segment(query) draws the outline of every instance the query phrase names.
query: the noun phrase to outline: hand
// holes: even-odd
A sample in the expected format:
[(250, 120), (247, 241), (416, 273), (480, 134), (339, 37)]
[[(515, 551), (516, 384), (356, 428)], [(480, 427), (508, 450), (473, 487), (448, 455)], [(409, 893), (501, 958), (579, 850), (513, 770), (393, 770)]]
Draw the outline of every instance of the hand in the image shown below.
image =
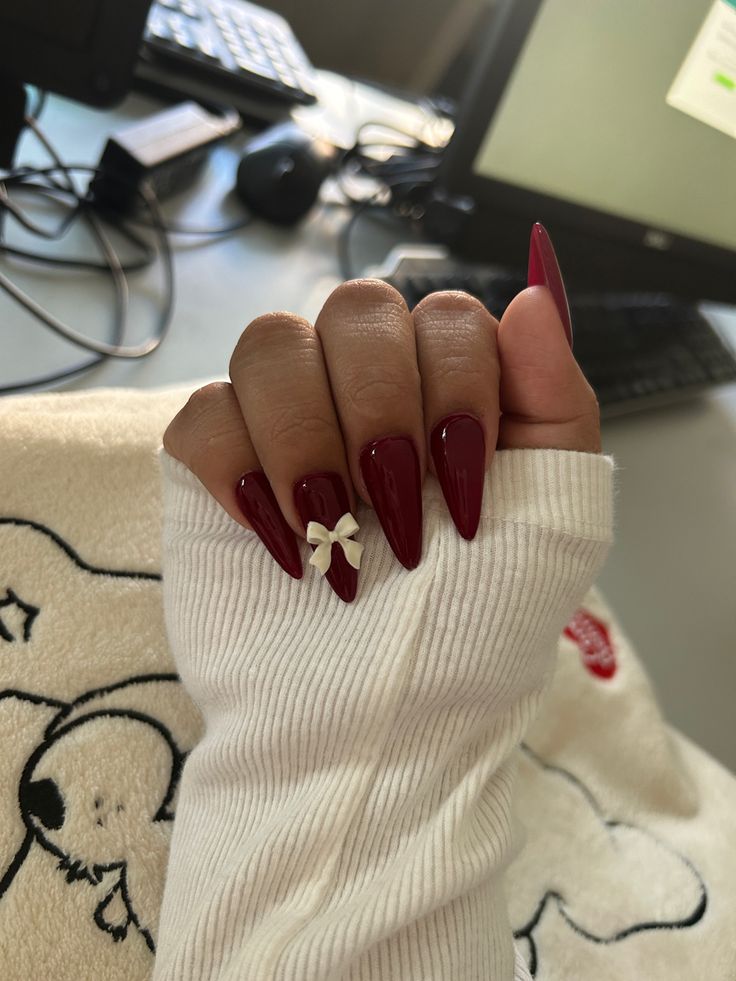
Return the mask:
[(315, 548), (311, 562), (325, 559), (327, 580), (343, 600), (352, 601), (356, 592), (360, 549), (350, 545), (354, 531), (347, 518), (342, 523), (344, 547), (327, 537), (345, 514), (356, 515), (359, 498), (374, 508), (395, 555), (410, 570), (421, 560), (421, 486), (428, 468), (438, 478), (458, 532), (470, 540), (477, 529), (485, 474), (497, 449), (536, 448), (600, 452), (598, 404), (572, 353), (565, 329), (566, 299), (551, 245), (541, 225), (533, 228), (529, 276), (533, 285), (515, 297), (498, 324), (479, 301), (463, 293), (436, 293), (425, 298), (410, 314), (400, 294), (382, 281), (357, 280), (340, 285), (324, 304), (315, 325), (287, 312), (257, 317), (242, 334), (229, 361), (230, 382), (210, 384), (196, 391), (164, 432), (164, 449), (187, 466), (235, 521), (256, 531), (279, 564), (296, 579), (303, 575), (297, 537), (308, 536)]

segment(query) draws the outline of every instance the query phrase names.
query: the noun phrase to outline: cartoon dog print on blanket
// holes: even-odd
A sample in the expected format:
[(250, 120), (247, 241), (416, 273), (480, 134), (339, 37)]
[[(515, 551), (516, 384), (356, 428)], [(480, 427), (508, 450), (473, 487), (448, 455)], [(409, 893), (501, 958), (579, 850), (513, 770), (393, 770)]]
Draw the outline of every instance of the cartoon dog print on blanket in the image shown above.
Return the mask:
[[(58, 868), (65, 871), (68, 882), (83, 878), (95, 887), (106, 879), (113, 882), (97, 907), (94, 920), (116, 940), (124, 939), (131, 924), (140, 931), (153, 951), (160, 897), (150, 885), (158, 871), (165, 866), (174, 814), (174, 799), (186, 752), (160, 717), (184, 711), (181, 687), (175, 674), (135, 678), (83, 695), (74, 703), (59, 710), (23, 768), (17, 795), (26, 834), (0, 886), (4, 892), (34, 842), (60, 858)], [(6, 693), (4, 697), (25, 697)], [(145, 779), (141, 780), (142, 760)]]
[[(183, 761), (201, 736), (201, 717), (173, 672), (137, 673), (64, 699), (58, 695), (80, 678), (114, 677), (118, 652), (139, 645), (135, 663), (126, 652), (122, 662), (127, 669), (155, 661), (164, 666), (169, 659), (160, 613), (160, 576), (94, 568), (48, 528), (29, 522), (0, 519), (0, 549), (4, 538), (4, 581), (0, 581), (0, 821), (0, 905), (9, 893), (32, 849), (41, 848), (59, 860), (56, 867), (69, 883), (84, 881), (99, 895), (93, 914), (95, 925), (119, 942), (134, 928), (154, 952), (164, 875)], [(37, 651), (54, 656), (55, 646), (49, 633), (55, 625), (67, 638), (62, 660), (43, 678), (43, 664), (32, 665)], [(120, 647), (104, 638), (107, 610), (111, 633), (120, 621), (114, 604), (122, 597), (130, 628)], [(10, 570), (7, 564), (9, 555), (29, 558), (27, 568)], [(40, 682), (30, 690), (28, 666)]]
[(644, 829), (606, 818), (589, 789), (569, 771), (545, 762), (529, 746), (521, 746), (515, 807), (522, 816), (528, 838), (524, 847), (511, 866), (507, 893), (514, 934), (533, 976), (544, 976), (544, 947), (536, 939), (551, 918), (559, 917), (552, 930), (571, 929), (579, 936), (601, 948), (647, 930), (680, 930), (698, 924), (707, 910), (707, 886), (689, 860)]
[[(31, 521), (0, 517), (0, 873), (0, 914), (35, 850), (53, 857), (50, 874), (94, 891), (91, 917), (96, 927), (118, 943), (139, 935), (152, 954), (155, 950), (166, 863), (183, 764), (203, 733), (201, 717), (173, 671), (163, 628), (159, 575), (93, 567), (54, 531)], [(533, 972), (543, 978), (544, 955), (537, 934), (557, 916), (556, 931), (572, 929), (592, 944), (606, 946), (640, 931), (688, 927), (703, 917), (707, 906), (705, 884), (687, 859), (645, 831), (605, 818), (589, 791), (573, 775), (521, 747), (516, 809), (524, 816), (527, 843), (508, 871), (511, 924)]]

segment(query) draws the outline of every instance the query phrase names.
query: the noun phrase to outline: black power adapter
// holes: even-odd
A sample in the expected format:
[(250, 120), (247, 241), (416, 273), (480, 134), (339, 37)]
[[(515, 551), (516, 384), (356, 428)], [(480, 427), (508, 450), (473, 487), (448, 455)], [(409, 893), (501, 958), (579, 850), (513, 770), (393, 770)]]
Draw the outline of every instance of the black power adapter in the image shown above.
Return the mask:
[(122, 213), (132, 213), (140, 199), (139, 189), (144, 182), (162, 199), (184, 188), (192, 182), (212, 147), (241, 128), (241, 120), (237, 112), (231, 111), (218, 115), (208, 112), (194, 102), (187, 102), (156, 114), (113, 133), (108, 140), (98, 164), (98, 172), (90, 184), (90, 193), (95, 205)]

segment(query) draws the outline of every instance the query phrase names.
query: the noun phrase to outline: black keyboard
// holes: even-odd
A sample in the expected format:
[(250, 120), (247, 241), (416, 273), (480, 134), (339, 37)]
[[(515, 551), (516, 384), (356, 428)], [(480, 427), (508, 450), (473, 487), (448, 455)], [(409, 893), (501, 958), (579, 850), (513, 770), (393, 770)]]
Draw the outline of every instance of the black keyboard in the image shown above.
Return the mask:
[(232, 107), (249, 114), (268, 116), (271, 102), (287, 106), (294, 103), (315, 103), (315, 72), (287, 21), (278, 14), (243, 0), (155, 0), (150, 9), (136, 74), (140, 82), (203, 101)]
[[(697, 307), (666, 294), (633, 294), (610, 293), (597, 295), (569, 295), (573, 328), (575, 356), (597, 396), (604, 417), (682, 400), (701, 393), (714, 385), (736, 381), (736, 358)], [(523, 275), (476, 267), (448, 269), (446, 260), (436, 263), (414, 259), (400, 262), (383, 277), (401, 292), (410, 308), (429, 293), (441, 290), (462, 290), (479, 298), (496, 318), (500, 318), (509, 302), (527, 285)]]

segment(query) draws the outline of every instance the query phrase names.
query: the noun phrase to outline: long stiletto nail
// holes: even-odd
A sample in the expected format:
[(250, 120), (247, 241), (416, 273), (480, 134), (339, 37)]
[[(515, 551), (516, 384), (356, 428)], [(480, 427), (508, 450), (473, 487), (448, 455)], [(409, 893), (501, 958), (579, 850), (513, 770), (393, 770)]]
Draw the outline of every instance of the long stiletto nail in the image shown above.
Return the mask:
[(420, 563), (422, 543), (422, 511), (421, 478), (419, 460), (413, 439), (405, 436), (392, 436), (371, 441), (364, 446), (360, 454), (360, 468), (374, 508), (391, 547), (400, 562), (408, 569), (413, 569)]
[[(318, 472), (304, 476), (295, 483), (293, 492), (296, 509), (306, 529), (309, 521), (319, 522), (329, 530), (333, 530), (341, 517), (350, 511), (349, 497), (343, 481), (339, 474), (331, 472)], [(355, 597), (357, 590), (358, 571), (349, 564), (341, 546), (335, 542), (331, 548), (331, 563), (324, 577), (340, 598), (346, 602), (351, 602)]]
[(549, 234), (541, 223), (535, 223), (531, 230), (528, 269), (528, 286), (545, 285), (550, 289), (566, 334), (569, 345), (573, 347), (572, 325), (566, 291), (553, 245)]
[(241, 475), (236, 488), (236, 499), (242, 512), (273, 557), (286, 572), (296, 579), (302, 579), (303, 571), (297, 538), (283, 516), (266, 475), (262, 470), (254, 470)]
[(466, 413), (455, 413), (444, 418), (433, 428), (430, 438), (430, 449), (439, 481), (452, 518), (461, 536), (471, 541), (476, 533), (480, 517), (485, 473), (485, 441), (483, 427), (478, 418)]

